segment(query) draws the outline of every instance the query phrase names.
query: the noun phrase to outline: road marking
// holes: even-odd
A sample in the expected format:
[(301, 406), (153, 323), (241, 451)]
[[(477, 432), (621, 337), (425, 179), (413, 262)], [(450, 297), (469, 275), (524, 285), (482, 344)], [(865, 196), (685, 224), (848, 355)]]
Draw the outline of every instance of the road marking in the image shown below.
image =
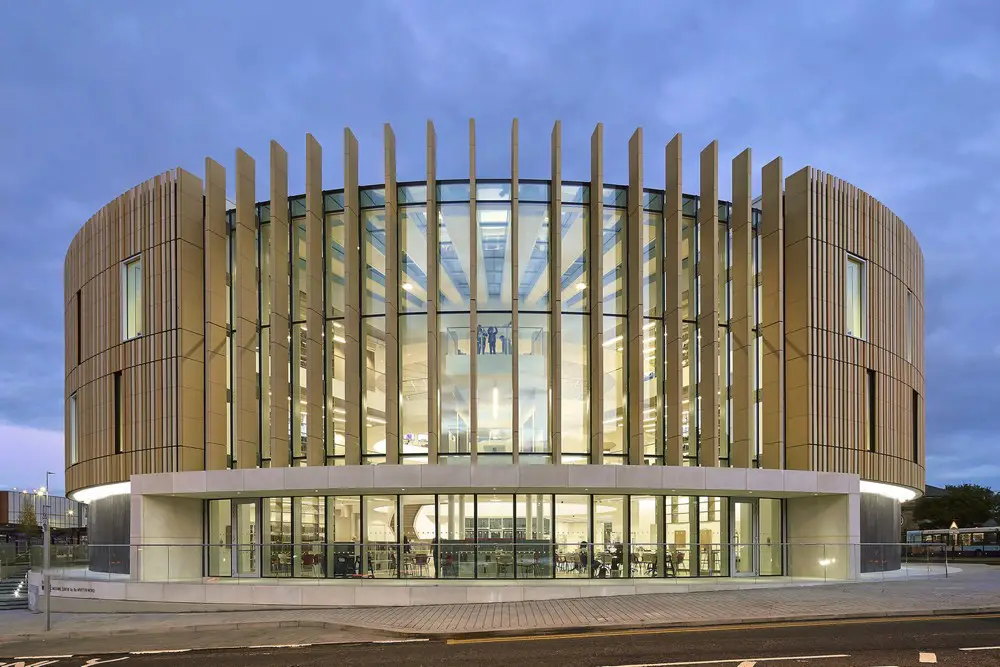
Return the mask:
[(937, 663), (936, 653), (923, 652), (919, 652), (919, 663)]
[(134, 651), (130, 652), (130, 655), (144, 655), (167, 654), (181, 653), (188, 652), (192, 650), (191, 648), (185, 648), (181, 649), (172, 649), (152, 650)]
[(448, 645), (524, 641), (546, 641), (551, 640), (652, 635), (682, 633), (717, 632), (812, 627), (821, 627), (880, 623), (881, 624), (929, 621), (987, 619), (1000, 618), (1000, 614), (964, 614), (929, 616), (866, 618), (817, 621), (770, 622), (758, 622), (746, 624), (722, 625), (695, 627), (679, 627), (614, 630), (599, 632), (582, 632), (542, 635), (518, 635), (499, 637), (486, 637), (446, 640)]
[(751, 661), (743, 661), (736, 667), (755, 667), (756, 663), (757, 662)]
[(248, 649), (274, 649), (297, 648), (302, 648), (311, 646), (313, 644), (277, 644), (275, 645), (256, 645), (245, 647)]
[(28, 660), (58, 659), (72, 658), (74, 656), (71, 654), (67, 654), (65, 655), (57, 655), (35, 656), (26, 656), (16, 657), (12, 659), (19, 661)]
[(994, 650), (1000, 650), (1000, 646), (988, 646), (984, 647), (980, 647), (960, 648), (959, 651), (971, 651)]
[(378, 640), (374, 640), (370, 643), (379, 644), (392, 644), (403, 643), (426, 642), (430, 640), (427, 638), (408, 638), (406, 639), (396, 639)]
[(630, 665), (622, 665), (604, 666), (607, 667), (679, 667), (684, 666), (707, 665), (728, 664), (739, 663), (738, 667), (743, 664), (750, 663), (751, 665), (757, 662), (788, 661), (817, 660), (822, 659), (843, 658), (852, 657), (847, 654), (831, 654), (829, 655), (797, 656), (775, 657), (764, 657), (729, 659), (698, 661), (689, 661), (662, 663), (645, 663)]

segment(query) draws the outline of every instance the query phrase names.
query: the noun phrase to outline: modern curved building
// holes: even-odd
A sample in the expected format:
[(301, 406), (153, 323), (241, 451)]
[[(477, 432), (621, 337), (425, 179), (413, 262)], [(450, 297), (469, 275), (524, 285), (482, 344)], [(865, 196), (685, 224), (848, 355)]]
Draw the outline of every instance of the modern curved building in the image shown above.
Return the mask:
[(207, 159), (204, 180), (179, 168), (142, 183), (95, 213), (71, 242), (65, 265), (67, 486), (74, 498), (91, 503), (91, 532), (121, 549), (119, 557), (97, 559), (137, 581), (201, 581), (206, 589), (225, 578), (396, 579), (435, 580), (503, 579), (506, 587), (553, 586), (606, 577), (650, 584), (676, 577), (795, 576), (852, 579), (865, 569), (898, 567), (898, 552), (861, 545), (898, 541), (899, 503), (924, 491), (923, 257), (912, 231), (883, 204), (855, 186), (807, 166), (785, 178), (780, 157), (763, 167), (755, 199), (749, 148), (732, 161), (732, 201), (720, 201), (718, 143), (700, 151), (700, 182), (682, 189), (680, 134), (665, 146), (665, 183), (645, 180), (642, 129), (629, 140), (628, 184), (604, 182), (603, 127), (591, 139), (591, 172), (580, 182), (563, 175), (560, 123), (551, 132), (551, 171), (544, 180), (521, 177), (516, 120), (512, 126), (511, 172), (489, 180), (477, 174), (475, 126), (470, 121), (469, 174), (437, 174), (435, 129), (428, 123), (426, 179), (397, 183), (394, 134), (385, 126), (385, 183), (359, 186), (357, 140), (345, 129), (343, 188), (323, 190), (320, 144), (306, 136), (306, 193), (289, 197), (287, 152), (272, 141), (268, 167), (269, 201), (256, 201), (258, 170), (252, 157), (237, 150), (235, 175)]

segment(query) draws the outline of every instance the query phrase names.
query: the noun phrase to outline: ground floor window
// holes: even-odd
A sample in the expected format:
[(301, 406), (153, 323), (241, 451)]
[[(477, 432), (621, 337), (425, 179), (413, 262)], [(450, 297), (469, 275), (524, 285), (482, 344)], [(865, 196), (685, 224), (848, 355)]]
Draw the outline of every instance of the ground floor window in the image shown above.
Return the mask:
[(784, 570), (781, 499), (674, 495), (491, 493), (238, 498), (206, 501), (205, 575), (316, 578), (510, 579), (639, 578), (781, 575)]

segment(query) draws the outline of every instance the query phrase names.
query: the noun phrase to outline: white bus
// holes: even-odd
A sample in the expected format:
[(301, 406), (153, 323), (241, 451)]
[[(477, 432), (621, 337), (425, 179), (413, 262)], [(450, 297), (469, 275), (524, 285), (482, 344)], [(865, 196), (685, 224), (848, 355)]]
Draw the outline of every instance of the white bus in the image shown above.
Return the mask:
[[(907, 531), (906, 540), (909, 545), (927, 545), (927, 550), (933, 555), (935, 551), (946, 549), (949, 555), (961, 555), (979, 557), (989, 556), (994, 557), (1000, 557), (1000, 527), (980, 527), (976, 528), (917, 530)], [(913, 546), (914, 553), (919, 552), (919, 547)]]

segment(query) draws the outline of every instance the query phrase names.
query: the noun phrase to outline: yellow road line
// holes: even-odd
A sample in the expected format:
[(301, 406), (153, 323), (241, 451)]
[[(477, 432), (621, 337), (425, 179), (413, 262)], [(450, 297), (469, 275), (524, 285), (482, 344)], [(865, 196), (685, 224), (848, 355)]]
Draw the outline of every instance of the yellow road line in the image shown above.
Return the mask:
[(969, 614), (967, 615), (941, 615), (898, 617), (867, 618), (813, 621), (758, 623), (735, 625), (721, 625), (697, 627), (645, 628), (634, 629), (542, 635), (530, 635), (460, 639), (450, 639), (446, 642), (451, 645), (485, 643), (559, 640), (568, 639), (668, 634), (737, 631), (783, 628), (818, 627), (865, 624), (977, 619), (992, 618), (1000, 618), (1000, 614)]

